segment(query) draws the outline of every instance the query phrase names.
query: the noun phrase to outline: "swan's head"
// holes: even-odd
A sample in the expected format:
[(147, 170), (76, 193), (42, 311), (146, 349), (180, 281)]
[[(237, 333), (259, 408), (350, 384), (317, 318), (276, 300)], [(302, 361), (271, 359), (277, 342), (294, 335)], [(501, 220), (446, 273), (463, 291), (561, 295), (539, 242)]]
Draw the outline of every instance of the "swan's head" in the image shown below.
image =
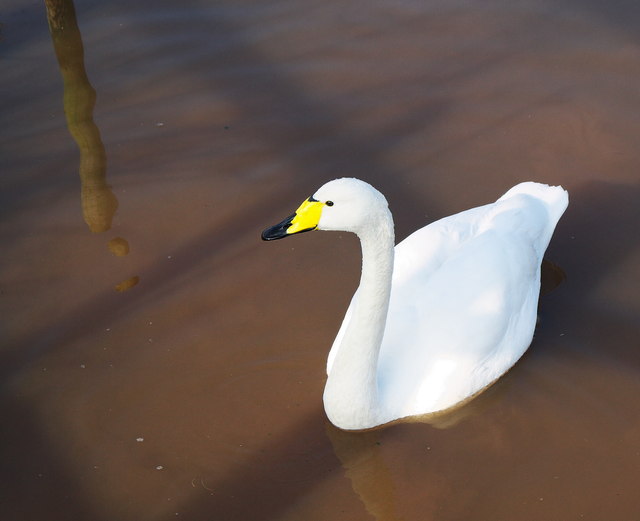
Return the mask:
[(385, 197), (378, 191), (366, 182), (353, 178), (341, 178), (329, 182), (324, 185), (300, 205), (296, 212), (281, 222), (263, 231), (262, 240), (271, 240), (280, 239), (298, 233), (310, 231), (317, 229), (322, 230), (346, 231), (359, 234), (368, 228), (374, 227), (380, 218), (390, 219), (390, 215)]

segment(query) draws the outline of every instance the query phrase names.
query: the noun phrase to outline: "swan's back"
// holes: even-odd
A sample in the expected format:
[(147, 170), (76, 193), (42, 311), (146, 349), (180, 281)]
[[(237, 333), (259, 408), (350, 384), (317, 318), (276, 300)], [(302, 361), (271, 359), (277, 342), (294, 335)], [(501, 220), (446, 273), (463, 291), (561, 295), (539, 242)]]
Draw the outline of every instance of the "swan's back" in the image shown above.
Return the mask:
[[(378, 389), (383, 405), (392, 419), (446, 409), (486, 387), (506, 371), (520, 358), (531, 342), (535, 325), (540, 282), (540, 265), (554, 229), (568, 203), (568, 195), (563, 188), (529, 182), (516, 185), (494, 203), (469, 210), (444, 218), (416, 231), (396, 246), (392, 287), (387, 321), (378, 364)], [(331, 350), (328, 363), (328, 372), (350, 317), (353, 300)]]

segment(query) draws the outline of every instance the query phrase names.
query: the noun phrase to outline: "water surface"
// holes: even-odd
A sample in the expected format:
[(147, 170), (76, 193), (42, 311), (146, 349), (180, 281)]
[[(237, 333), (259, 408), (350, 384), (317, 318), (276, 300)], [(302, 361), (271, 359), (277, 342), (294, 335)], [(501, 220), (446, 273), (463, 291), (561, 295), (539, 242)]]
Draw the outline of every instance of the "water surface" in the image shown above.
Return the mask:
[[(311, 0), (260, 2), (75, 2), (76, 22), (69, 2), (7, 1), (2, 13), (0, 125), (2, 186), (0, 197), (2, 343), (0, 515), (3, 519), (100, 520), (445, 520), (638, 519), (640, 467), (639, 216), (640, 11), (634, 2), (521, 1), (333, 2)], [(347, 174), (365, 179), (387, 194), (400, 239), (430, 220), (496, 199), (517, 181), (533, 180), (565, 186), (572, 198), (546, 256), (566, 273), (566, 281), (541, 299), (540, 322), (530, 351), (498, 384), (439, 425), (406, 424), (366, 433), (342, 433), (327, 423), (321, 403), (326, 355), (358, 279), (358, 242), (348, 234), (314, 233), (270, 244), (260, 242), (260, 230), (289, 214), (324, 181)]]

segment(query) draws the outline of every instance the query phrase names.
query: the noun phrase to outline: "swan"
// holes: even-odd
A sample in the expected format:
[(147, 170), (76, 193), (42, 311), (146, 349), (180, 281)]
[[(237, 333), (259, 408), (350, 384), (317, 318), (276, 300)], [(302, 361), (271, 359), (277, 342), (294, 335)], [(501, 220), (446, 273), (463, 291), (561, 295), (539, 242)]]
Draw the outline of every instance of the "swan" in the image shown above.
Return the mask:
[(368, 183), (354, 178), (340, 178), (324, 184), (289, 217), (262, 232), (262, 239), (268, 241), (318, 229), (352, 232), (359, 236), (362, 253), (361, 278), (329, 353), (323, 402), (327, 417), (336, 427), (346, 430), (364, 430), (399, 420), (444, 411), (465, 402), (486, 388), (514, 365), (531, 343), (536, 322), (542, 258), (558, 221), (568, 205), (568, 194), (562, 187), (526, 182), (514, 186), (495, 202), (446, 217), (417, 230), (394, 247), (394, 223), (386, 198)]

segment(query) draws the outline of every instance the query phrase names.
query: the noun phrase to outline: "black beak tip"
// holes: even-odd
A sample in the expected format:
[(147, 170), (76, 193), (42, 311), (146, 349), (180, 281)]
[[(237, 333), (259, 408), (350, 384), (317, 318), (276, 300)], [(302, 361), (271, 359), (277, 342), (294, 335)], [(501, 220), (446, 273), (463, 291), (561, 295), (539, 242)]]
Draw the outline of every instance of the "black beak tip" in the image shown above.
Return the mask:
[(280, 239), (287, 237), (287, 230), (290, 226), (295, 214), (293, 214), (281, 222), (264, 230), (261, 235), (262, 240), (266, 241), (270, 241)]
[(284, 237), (285, 235), (278, 233), (274, 233), (274, 227), (273, 227), (266, 229), (261, 233), (261, 237), (263, 241), (270, 241), (280, 239)]

